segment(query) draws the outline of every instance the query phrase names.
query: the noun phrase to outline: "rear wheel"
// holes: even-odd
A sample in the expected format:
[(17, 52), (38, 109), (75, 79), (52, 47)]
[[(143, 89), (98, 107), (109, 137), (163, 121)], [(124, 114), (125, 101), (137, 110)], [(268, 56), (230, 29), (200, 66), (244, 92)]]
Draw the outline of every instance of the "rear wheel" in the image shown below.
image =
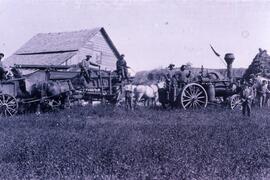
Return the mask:
[(200, 84), (195, 83), (191, 83), (184, 86), (184, 87), (181, 93), (180, 99), (183, 109), (196, 109), (206, 107), (208, 102), (208, 98), (207, 94), (205, 90)]
[(3, 94), (1, 95), (0, 96), (0, 112), (1, 116), (5, 117), (10, 116), (11, 116), (15, 115), (18, 111), (18, 103), (15, 97), (12, 96), (7, 94)]

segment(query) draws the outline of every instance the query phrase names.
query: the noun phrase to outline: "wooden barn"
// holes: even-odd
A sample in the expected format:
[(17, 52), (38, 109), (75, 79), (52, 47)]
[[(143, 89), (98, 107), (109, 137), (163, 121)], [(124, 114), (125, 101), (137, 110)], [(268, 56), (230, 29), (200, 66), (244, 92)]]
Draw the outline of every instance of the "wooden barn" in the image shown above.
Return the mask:
[(38, 34), (31, 39), (27, 42), (19, 49), (12, 55), (5, 60), (5, 64), (8, 66), (13, 66), (14, 64), (51, 65), (72, 65), (77, 64), (83, 60), (86, 55), (92, 55), (92, 62), (99, 64), (101, 67), (101, 69), (110, 70), (115, 70), (116, 66), (116, 62), (120, 55), (104, 28), (96, 28), (94, 29), (69, 32), (51, 33), (42, 33)]

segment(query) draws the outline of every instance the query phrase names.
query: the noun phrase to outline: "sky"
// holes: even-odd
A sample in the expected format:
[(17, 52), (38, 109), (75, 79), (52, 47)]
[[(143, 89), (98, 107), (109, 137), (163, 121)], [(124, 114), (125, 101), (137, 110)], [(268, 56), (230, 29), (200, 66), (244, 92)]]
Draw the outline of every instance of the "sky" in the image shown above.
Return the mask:
[(209, 44), (211, 44), (223, 59), (225, 53), (234, 53), (236, 58), (232, 67), (248, 67), (260, 47), (270, 51), (270, 1), (264, 0), (243, 1), (231, 0), (191, 0), (187, 1), (173, 0), (65, 0), (0, 0), (0, 52), (3, 52), (7, 58), (37, 33), (60, 32), (87, 29), (91, 29), (97, 27), (104, 27), (115, 45), (119, 52), (125, 54), (128, 65), (135, 71), (147, 70), (164, 67), (171, 63), (177, 66), (190, 62), (194, 67), (220, 68), (225, 68), (220, 59), (211, 51)]

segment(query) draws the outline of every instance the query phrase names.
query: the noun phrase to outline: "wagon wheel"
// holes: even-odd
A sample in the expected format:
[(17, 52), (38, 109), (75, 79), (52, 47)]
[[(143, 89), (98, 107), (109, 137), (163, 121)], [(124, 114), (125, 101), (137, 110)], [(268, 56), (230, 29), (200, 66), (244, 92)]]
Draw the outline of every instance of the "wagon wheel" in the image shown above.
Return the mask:
[(51, 110), (55, 110), (59, 108), (61, 105), (61, 101), (60, 100), (48, 99), (46, 102), (48, 106)]
[(229, 104), (231, 109), (233, 110), (236, 109), (241, 109), (241, 99), (240, 95), (237, 94), (233, 94), (235, 95), (231, 96)]
[(12, 96), (7, 94), (3, 94), (1, 95), (0, 96), (0, 112), (1, 116), (8, 117), (6, 116), (11, 116), (15, 115), (18, 111), (18, 103), (15, 97)]
[(180, 100), (181, 100), (181, 104), (184, 110), (185, 109), (191, 108), (195, 109), (199, 108), (206, 107), (208, 102), (208, 98), (207, 94), (205, 90), (200, 84), (195, 83), (191, 83), (187, 85), (183, 88), (183, 89), (181, 93)]

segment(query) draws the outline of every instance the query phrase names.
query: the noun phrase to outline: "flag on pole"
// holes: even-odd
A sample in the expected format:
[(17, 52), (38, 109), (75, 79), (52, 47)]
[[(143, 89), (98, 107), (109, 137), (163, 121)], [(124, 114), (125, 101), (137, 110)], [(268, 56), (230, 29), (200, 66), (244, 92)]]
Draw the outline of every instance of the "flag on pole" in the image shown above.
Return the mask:
[(216, 52), (214, 48), (213, 48), (211, 44), (210, 46), (212, 50), (216, 56), (220, 57), (220, 54)]

